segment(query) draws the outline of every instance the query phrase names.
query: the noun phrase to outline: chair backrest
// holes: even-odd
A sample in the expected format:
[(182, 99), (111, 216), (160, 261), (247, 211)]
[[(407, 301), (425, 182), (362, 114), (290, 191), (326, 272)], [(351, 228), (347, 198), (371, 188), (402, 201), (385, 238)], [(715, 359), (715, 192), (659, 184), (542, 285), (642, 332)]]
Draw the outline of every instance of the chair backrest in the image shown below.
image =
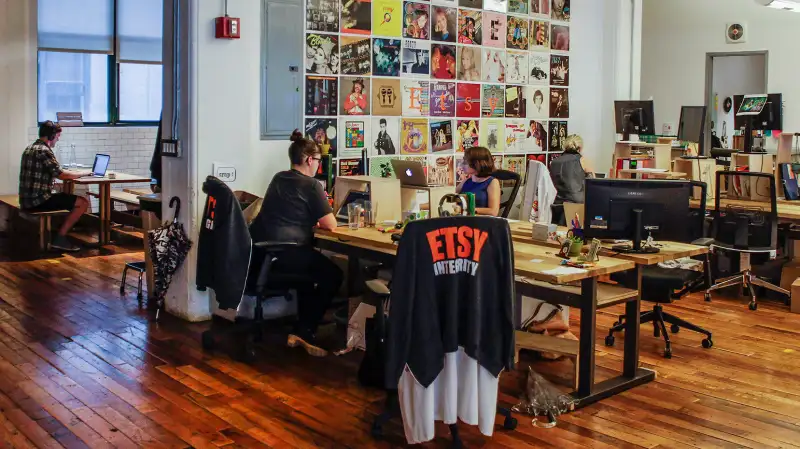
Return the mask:
[(506, 170), (497, 170), (491, 174), (495, 178), (500, 182), (501, 190), (501, 197), (500, 212), (499, 216), (503, 218), (507, 218), (513, 206), (519, 191), (521, 184), (521, 177), (518, 173)]
[(777, 227), (778, 223), (777, 200), (774, 175), (770, 173), (735, 171), (719, 171), (717, 175), (717, 191), (711, 237), (720, 245), (738, 249), (761, 251), (775, 250), (777, 242)]
[(693, 180), (689, 181), (692, 186), (692, 190), (694, 192), (696, 187), (700, 189), (700, 209), (690, 209), (689, 216), (690, 225), (690, 230), (687, 234), (688, 239), (686, 243), (705, 237), (705, 219), (707, 208), (707, 184), (704, 182)]

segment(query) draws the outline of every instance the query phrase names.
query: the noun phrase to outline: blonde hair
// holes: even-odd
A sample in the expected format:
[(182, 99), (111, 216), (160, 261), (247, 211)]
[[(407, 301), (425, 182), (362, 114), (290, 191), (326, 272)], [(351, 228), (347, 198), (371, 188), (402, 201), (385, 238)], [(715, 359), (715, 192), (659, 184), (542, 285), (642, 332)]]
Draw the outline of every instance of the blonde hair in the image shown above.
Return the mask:
[(578, 134), (573, 134), (566, 137), (563, 147), (565, 151), (573, 151), (580, 152), (583, 148), (583, 140)]

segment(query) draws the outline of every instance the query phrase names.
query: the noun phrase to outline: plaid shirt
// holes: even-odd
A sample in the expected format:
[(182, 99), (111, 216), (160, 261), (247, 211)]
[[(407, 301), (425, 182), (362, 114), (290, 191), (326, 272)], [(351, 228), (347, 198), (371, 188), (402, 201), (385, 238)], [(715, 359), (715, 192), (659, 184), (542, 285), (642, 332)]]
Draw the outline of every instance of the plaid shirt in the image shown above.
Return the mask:
[(21, 161), (21, 166), (19, 182), (19, 197), (21, 209), (29, 209), (41, 205), (51, 197), (55, 178), (62, 174), (62, 170), (53, 152), (43, 140), (37, 140), (24, 150)]

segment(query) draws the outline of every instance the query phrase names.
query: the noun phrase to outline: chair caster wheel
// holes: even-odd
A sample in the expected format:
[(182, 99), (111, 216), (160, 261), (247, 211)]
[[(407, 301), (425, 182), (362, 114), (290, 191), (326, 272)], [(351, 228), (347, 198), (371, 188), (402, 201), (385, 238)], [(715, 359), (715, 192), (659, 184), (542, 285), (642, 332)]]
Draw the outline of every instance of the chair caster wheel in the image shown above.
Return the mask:
[(672, 358), (672, 354), (671, 349), (666, 349), (664, 353), (664, 358), (670, 359)]
[(705, 302), (711, 302), (711, 295), (709, 293), (705, 293), (704, 298)]
[(702, 347), (706, 349), (709, 349), (713, 347), (713, 342), (710, 337), (702, 340)]
[(679, 333), (680, 329), (681, 328), (677, 325), (673, 324), (670, 329), (673, 334), (675, 334)]
[(517, 428), (518, 424), (518, 420), (514, 417), (513, 416), (509, 416), (505, 418), (504, 423), (504, 429), (509, 430), (513, 430)]
[(210, 331), (206, 331), (202, 333), (201, 340), (202, 348), (207, 351), (213, 351), (214, 347), (214, 341), (213, 336)]
[(755, 301), (751, 301), (748, 306), (751, 311), (755, 311), (758, 309), (758, 305)]
[(614, 345), (615, 343), (615, 337), (612, 335), (610, 335), (605, 338), (605, 345), (610, 347)]

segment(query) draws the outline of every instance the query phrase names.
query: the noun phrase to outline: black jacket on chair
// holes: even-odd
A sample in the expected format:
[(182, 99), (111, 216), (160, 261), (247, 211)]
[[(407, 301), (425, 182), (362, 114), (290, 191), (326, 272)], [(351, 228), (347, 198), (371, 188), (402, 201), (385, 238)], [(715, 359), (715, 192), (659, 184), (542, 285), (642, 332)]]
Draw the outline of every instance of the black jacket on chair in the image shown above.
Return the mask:
[(204, 290), (208, 287), (214, 290), (219, 307), (224, 310), (237, 308), (241, 301), (246, 286), (252, 250), (252, 242), (248, 227), (238, 201), (228, 186), (223, 181), (209, 175), (203, 185), (203, 192), (208, 195), (202, 219), (198, 245), (197, 276), (196, 282), (198, 290)]

